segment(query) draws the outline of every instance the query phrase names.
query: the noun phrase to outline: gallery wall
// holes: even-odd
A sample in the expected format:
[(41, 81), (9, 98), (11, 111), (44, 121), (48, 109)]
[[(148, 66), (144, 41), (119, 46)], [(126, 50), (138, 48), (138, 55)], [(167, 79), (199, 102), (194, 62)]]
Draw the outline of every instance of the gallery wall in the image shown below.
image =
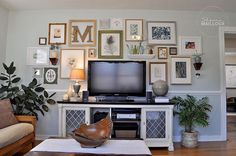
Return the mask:
[[(0, 64), (5, 61), (6, 48), (7, 34), (8, 19), (8, 15), (9, 11), (1, 6), (0, 7), (0, 20), (1, 18), (0, 27), (1, 32), (0, 35)], [(2, 68), (0, 68), (0, 71), (2, 71)]]
[[(48, 23), (68, 23), (69, 20), (75, 19), (95, 19), (112, 18), (135, 19), (144, 19), (144, 22), (148, 21), (176, 21), (177, 25), (177, 36), (202, 36), (203, 62), (203, 66), (200, 72), (201, 76), (197, 79), (195, 75), (195, 71), (192, 65), (192, 85), (169, 85), (169, 90), (168, 97), (176, 96), (184, 96), (188, 94), (194, 95), (198, 97), (208, 96), (213, 109), (210, 115), (210, 125), (206, 128), (198, 128), (201, 135), (200, 140), (222, 140), (222, 133), (223, 129), (221, 123), (221, 106), (220, 69), (220, 59), (218, 31), (218, 26), (214, 26), (204, 27), (201, 23), (203, 17), (207, 16), (214, 18), (220, 17), (222, 13), (214, 12), (205, 12), (202, 15), (200, 12), (180, 11), (166, 11), (144, 10), (49, 10), (44, 10), (40, 11), (11, 11), (9, 15), (6, 58), (6, 62), (14, 61), (17, 67), (17, 73), (23, 77), (23, 82), (28, 83), (32, 78), (32, 66), (26, 66), (26, 59), (27, 47), (38, 46), (38, 37), (48, 37)], [(50, 111), (44, 117), (40, 117), (37, 123), (37, 129), (36, 133), (38, 138), (44, 138), (50, 136), (54, 136), (58, 135), (58, 110), (57, 105), (50, 106)], [(61, 100), (71, 81), (63, 79), (58, 79), (58, 85), (44, 85), (50, 92), (57, 91), (56, 100)], [(177, 142), (180, 138), (180, 132), (181, 128), (178, 125), (177, 118), (174, 121), (174, 138)], [(227, 19), (224, 24), (230, 26), (228, 25), (236, 26), (236, 23), (230, 23), (229, 21), (235, 21), (235, 14), (226, 13)], [(168, 77), (170, 77), (170, 61), (168, 58)], [(127, 59), (127, 50), (124, 45), (124, 59)], [(83, 83), (82, 90), (87, 90), (86, 81)], [(156, 58), (151, 60), (146, 60), (151, 62), (160, 61)], [(147, 83), (147, 89), (151, 91), (151, 86)], [(146, 34), (146, 24), (144, 23), (144, 34)], [(63, 48), (68, 48), (68, 45), (60, 47)]]

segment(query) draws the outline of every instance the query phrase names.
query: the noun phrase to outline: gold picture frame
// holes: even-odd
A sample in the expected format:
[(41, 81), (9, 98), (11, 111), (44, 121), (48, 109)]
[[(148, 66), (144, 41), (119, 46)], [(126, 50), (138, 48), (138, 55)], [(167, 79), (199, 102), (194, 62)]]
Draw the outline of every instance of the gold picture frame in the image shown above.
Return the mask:
[(69, 23), (69, 46), (75, 47), (82, 46), (96, 46), (96, 39), (97, 25), (97, 21), (95, 20), (70, 20)]
[(158, 59), (168, 59), (168, 48), (166, 47), (158, 47)]
[(49, 23), (48, 36), (48, 43), (49, 45), (58, 44), (66, 44), (66, 36), (67, 24), (65, 23)]

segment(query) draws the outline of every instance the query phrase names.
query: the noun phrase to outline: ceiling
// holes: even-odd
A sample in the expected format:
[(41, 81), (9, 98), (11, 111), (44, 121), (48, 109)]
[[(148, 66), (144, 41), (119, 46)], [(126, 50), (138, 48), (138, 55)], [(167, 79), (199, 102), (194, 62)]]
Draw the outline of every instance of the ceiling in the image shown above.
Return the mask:
[[(0, 5), (1, 5), (11, 10), (28, 10), (61, 9), (141, 9), (164, 10), (185, 10), (200, 11), (204, 10), (209, 9), (208, 11), (219, 11), (236, 12), (236, 0), (0, 0)], [(214, 7), (208, 7), (210, 6), (216, 6)]]

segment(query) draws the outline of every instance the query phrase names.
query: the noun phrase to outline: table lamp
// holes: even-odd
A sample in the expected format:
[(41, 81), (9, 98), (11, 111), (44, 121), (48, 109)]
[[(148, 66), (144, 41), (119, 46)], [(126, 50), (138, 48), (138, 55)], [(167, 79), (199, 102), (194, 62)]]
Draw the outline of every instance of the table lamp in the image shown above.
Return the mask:
[(75, 80), (75, 84), (73, 86), (74, 91), (76, 94), (77, 97), (80, 90), (81, 86), (81, 84), (80, 86), (79, 81), (81, 81), (85, 80), (85, 76), (84, 69), (82, 69), (74, 68), (73, 70), (72, 68), (70, 75), (70, 79)]

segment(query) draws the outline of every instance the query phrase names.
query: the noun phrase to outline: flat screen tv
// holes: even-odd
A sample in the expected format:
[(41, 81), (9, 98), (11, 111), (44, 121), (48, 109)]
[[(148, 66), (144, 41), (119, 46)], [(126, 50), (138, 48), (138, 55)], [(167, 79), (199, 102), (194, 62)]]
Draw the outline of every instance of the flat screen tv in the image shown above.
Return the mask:
[(99, 61), (88, 61), (88, 87), (89, 95), (92, 96), (145, 96), (146, 92), (146, 62), (144, 61), (112, 61), (103, 60)]

